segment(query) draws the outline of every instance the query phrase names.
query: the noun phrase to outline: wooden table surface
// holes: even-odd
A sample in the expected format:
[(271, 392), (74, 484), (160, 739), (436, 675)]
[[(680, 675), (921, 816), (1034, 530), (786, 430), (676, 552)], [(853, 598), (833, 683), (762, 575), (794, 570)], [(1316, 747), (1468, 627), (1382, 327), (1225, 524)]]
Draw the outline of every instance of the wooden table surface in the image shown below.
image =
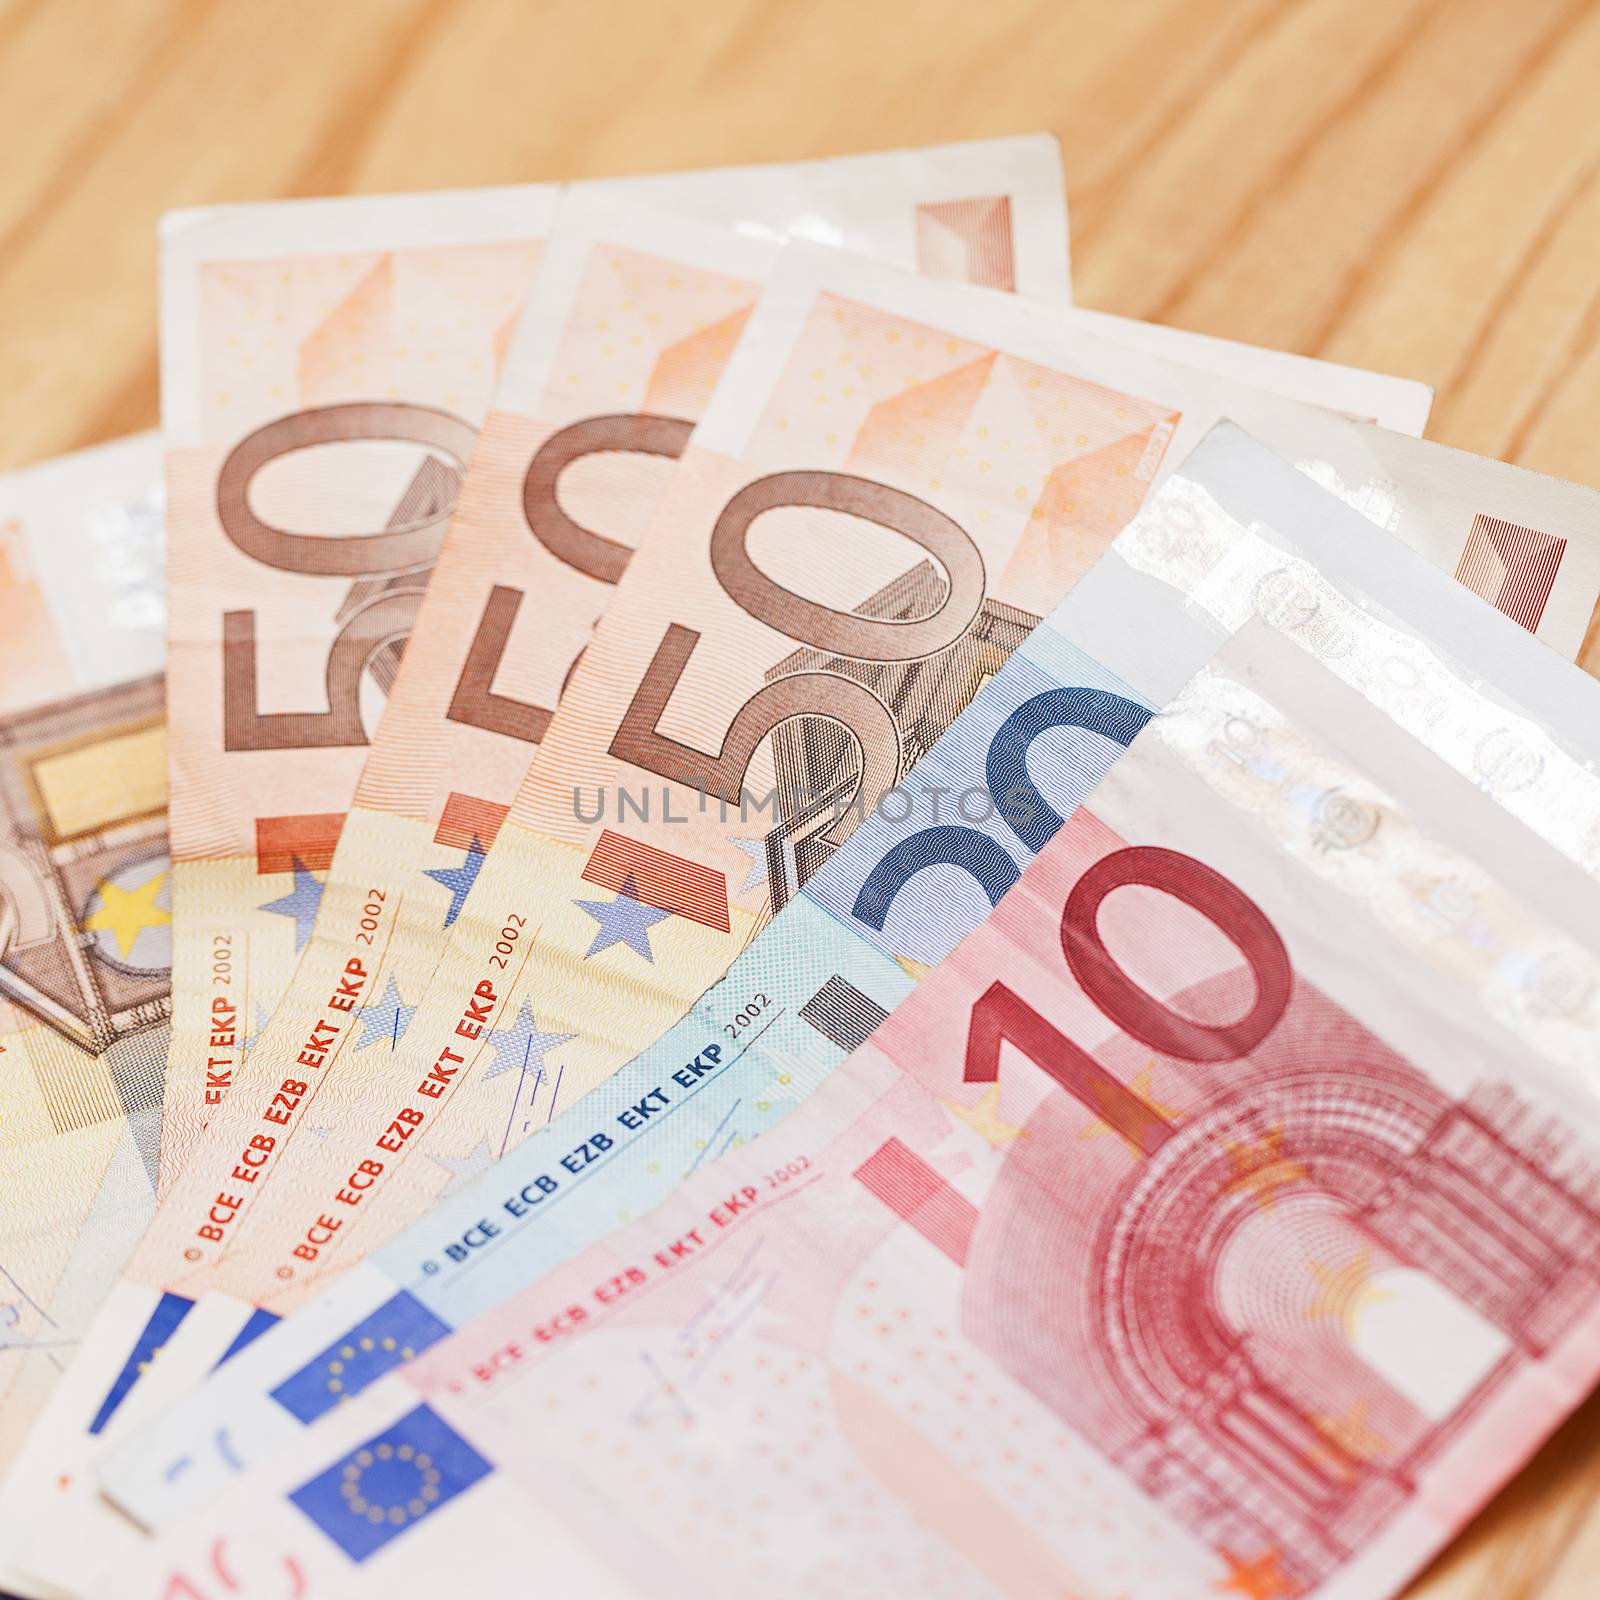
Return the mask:
[[(506, 182), (805, 157), (1046, 128), (1060, 135), (1070, 193), (1076, 290), (1081, 303), (1420, 378), (1437, 387), (1432, 436), (1600, 486), (1600, 37), (1600, 3), (1575, 0), (675, 0), (0, 0), (0, 468), (157, 422), (154, 222), (167, 207), (225, 200)], [(1428, 1600), (1574, 1600), (1600, 1591), (1600, 1402), (1590, 1402), (1410, 1593)]]

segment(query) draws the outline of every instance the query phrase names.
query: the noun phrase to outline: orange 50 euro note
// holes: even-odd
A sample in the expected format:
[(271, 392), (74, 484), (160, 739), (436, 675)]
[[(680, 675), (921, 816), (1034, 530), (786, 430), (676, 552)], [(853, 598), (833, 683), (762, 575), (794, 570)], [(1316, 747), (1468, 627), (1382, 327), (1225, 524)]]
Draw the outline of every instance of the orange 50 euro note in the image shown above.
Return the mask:
[[(1394, 625), (1289, 640), (1251, 621), (1138, 737), (987, 918), (806, 1103), (764, 1136), (696, 1173), (666, 1205), (570, 1261), (355, 1398), (97, 1589), (109, 1599), (220, 1595), (215, 1575), (243, 1571), (288, 1593), (424, 1598), (449, 1585), (512, 1593), (534, 1549), (543, 1583), (587, 1595), (1012, 1596), (1035, 1600), (1192, 1600), (1229, 1593), (1271, 1600), (1381, 1600), (1396, 1593), (1579, 1399), (1600, 1372), (1600, 1120), (1587, 1050), (1600, 983), (1600, 887), (1314, 659), (1388, 672), (1429, 660), (1444, 722), (1489, 723), (1508, 746), (1548, 743), (1538, 723)], [(1595, 771), (1568, 768), (1567, 814), (1596, 818)]]
[[(163, 227), (163, 398), (170, 488), (175, 888), (178, 911), (171, 1078), (160, 1181), (166, 1190), (277, 1003), (317, 922), (341, 828), (420, 605), (562, 190), (540, 187), (219, 208), (170, 216)], [(765, 168), (732, 169), (573, 186), (623, 204), (650, 203), (772, 241), (794, 228), (871, 253), (1064, 298), (1068, 292), (1065, 210), (1055, 141), (1044, 136)], [(592, 374), (581, 391), (551, 399), (593, 411), (607, 372), (606, 409), (620, 413), (670, 402), (679, 415), (754, 287), (734, 267), (763, 248), (749, 239), (724, 273), (639, 286), (645, 299), (624, 331), (623, 297), (592, 314), (618, 317), (615, 341), (590, 325), (561, 355)], [(651, 394), (656, 361), (669, 370)]]
[(159, 439), (148, 434), (0, 477), (0, 1467), (8, 1465), (153, 1211), (167, 1031), (171, 918), (166, 850), (161, 468)]

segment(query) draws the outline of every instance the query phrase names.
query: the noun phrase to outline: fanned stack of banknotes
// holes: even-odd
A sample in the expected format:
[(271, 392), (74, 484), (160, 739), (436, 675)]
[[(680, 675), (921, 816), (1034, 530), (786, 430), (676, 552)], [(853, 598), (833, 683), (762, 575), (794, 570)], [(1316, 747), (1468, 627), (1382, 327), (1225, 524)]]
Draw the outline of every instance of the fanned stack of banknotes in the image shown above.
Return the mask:
[(40, 1599), (277, 1600), (303, 1596), (1023, 1596), (1054, 1600), (1368, 1600), (1399, 1593), (1600, 1377), (1600, 682), (1600, 638), (1600, 493), (1421, 440), (1432, 395), (1418, 383), (1072, 308), (1059, 151), (1044, 137), (630, 180), (211, 208), (170, 215), (160, 235), (163, 429), (0, 479), (0, 1587)]

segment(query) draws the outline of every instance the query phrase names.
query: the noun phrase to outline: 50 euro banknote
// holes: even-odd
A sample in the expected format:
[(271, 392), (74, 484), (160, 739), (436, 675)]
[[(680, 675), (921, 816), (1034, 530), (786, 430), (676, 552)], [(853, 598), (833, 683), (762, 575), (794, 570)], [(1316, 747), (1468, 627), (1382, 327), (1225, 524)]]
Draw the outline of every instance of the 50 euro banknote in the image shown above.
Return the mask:
[[(434, 1146), (431, 1160), (449, 1179), (433, 1210), (294, 1314), (233, 1355), (199, 1390), (109, 1455), (102, 1480), (114, 1499), (147, 1527), (162, 1527), (218, 1495), (233, 1472), (298, 1443), (321, 1415), (669, 1195), (682, 1179), (788, 1116), (996, 903), (1107, 766), (1220, 640), (1258, 613), (1274, 618), (1360, 692), (1549, 842), (1542, 876), (1524, 861), (1516, 880), (1558, 926), (1583, 913), (1568, 891), (1571, 863), (1600, 871), (1599, 800), (1585, 813), (1572, 797), (1600, 794), (1593, 772), (1600, 688), (1252, 441), (1225, 429), (1196, 452), (1059, 607), (1025, 641), (899, 788), (909, 806), (869, 818), (734, 963), (725, 979), (652, 1049), (495, 1164), (487, 1145)], [(242, 1327), (253, 1307), (237, 1303), (222, 1326)], [(225, 1302), (207, 1299), (195, 1318), (224, 1317)]]
[(153, 1211), (165, 1058), (170, 956), (163, 687), (162, 501), (159, 440), (143, 435), (0, 476), (0, 1468), (9, 1464), (72, 1354), (79, 1337)]
[[(125, 1567), (104, 1595), (218, 1594), (215, 1575), (246, 1569), (304, 1593), (428, 1595), (444, 1581), (506, 1588), (536, 1546), (545, 1580), (608, 1596), (781, 1585), (798, 1594), (1073, 1595), (1185, 1600), (1213, 1590), (1371, 1600), (1394, 1594), (1581, 1397), (1600, 1370), (1600, 1124), (1572, 998), (1597, 993), (1596, 882), (1574, 879), (1589, 940), (1545, 919), (1520, 891), (1552, 880), (1553, 850), (1329, 671), (1331, 663), (1252, 622), (1140, 733), (983, 922), (793, 1116), (684, 1183), (671, 1199), (372, 1387)], [(1463, 678), (1459, 717), (1476, 717), (1481, 687)], [(1567, 798), (1594, 816), (1591, 771)]]
[[(696, 265), (644, 282), (584, 311), (618, 320), (609, 340), (586, 322), (558, 352), (588, 377), (554, 404), (622, 413), (657, 403), (690, 413), (754, 287), (738, 273), (791, 230), (962, 277), (1064, 298), (1069, 293), (1065, 209), (1055, 140), (1038, 136), (794, 164), (507, 189), (214, 208), (173, 214), (163, 225), (163, 397), (173, 532), (171, 544), (175, 884), (180, 904), (171, 1082), (162, 1164), (163, 1192), (173, 1182), (207, 1119), (224, 1100), (309, 943), (327, 889), (367, 895), (335, 860), (341, 825), (378, 728), (562, 195), (602, 195), (618, 207), (648, 201), (682, 216), (741, 228), (721, 274)], [(605, 576), (575, 585), (569, 631), (604, 601)], [(551, 555), (594, 577), (594, 564), (551, 536)], [(450, 887), (422, 880), (423, 892), (450, 899)], [(492, 764), (492, 738), (470, 752)]]

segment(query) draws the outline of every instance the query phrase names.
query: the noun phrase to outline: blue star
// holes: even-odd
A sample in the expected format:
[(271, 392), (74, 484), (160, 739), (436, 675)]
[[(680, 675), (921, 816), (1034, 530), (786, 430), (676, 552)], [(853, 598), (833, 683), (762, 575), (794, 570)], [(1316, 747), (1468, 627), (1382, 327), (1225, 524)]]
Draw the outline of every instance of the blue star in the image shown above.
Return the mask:
[(359, 1019), (365, 1032), (354, 1048), (361, 1049), (380, 1039), (388, 1039), (392, 1051), (411, 1022), (418, 1007), (403, 1005), (395, 979), (390, 976), (382, 1002), (362, 1008)]
[(671, 912), (647, 905), (635, 898), (635, 880), (630, 873), (625, 879), (623, 890), (612, 903), (574, 899), (574, 904), (596, 920), (600, 926), (585, 956), (585, 960), (619, 943), (624, 943), (653, 965), (653, 954), (648, 937), (648, 928), (672, 916)]
[(266, 1008), (258, 1004), (255, 1006), (256, 1020), (254, 1032), (250, 1033), (243, 1041), (243, 1049), (247, 1055), (253, 1049), (267, 1028), (271, 1013)]
[(483, 866), (485, 851), (478, 837), (474, 834), (461, 866), (452, 868), (424, 869), (425, 875), (450, 891), (452, 898), (442, 926), (449, 928), (457, 918)]
[(769, 881), (769, 862), (766, 839), (753, 839), (730, 836), (729, 841), (751, 858), (751, 864), (747, 875), (738, 893), (742, 895)]
[(295, 856), (293, 860), (294, 888), (289, 894), (258, 907), (263, 911), (293, 918), (296, 925), (296, 951), (301, 950), (309, 938), (319, 910), (325, 886)]
[(536, 1027), (529, 1000), (525, 1000), (513, 1024), (509, 1027), (493, 1030), (486, 1041), (495, 1054), (495, 1063), (481, 1075), (487, 1081), (513, 1068), (538, 1072), (544, 1071), (546, 1053), (577, 1036), (569, 1033), (541, 1032)]
[(441, 1194), (441, 1198), (448, 1197), (456, 1193), (473, 1179), (493, 1165), (495, 1160), (485, 1136), (470, 1150), (455, 1158), (443, 1155), (430, 1155), (430, 1159), (451, 1175)]

